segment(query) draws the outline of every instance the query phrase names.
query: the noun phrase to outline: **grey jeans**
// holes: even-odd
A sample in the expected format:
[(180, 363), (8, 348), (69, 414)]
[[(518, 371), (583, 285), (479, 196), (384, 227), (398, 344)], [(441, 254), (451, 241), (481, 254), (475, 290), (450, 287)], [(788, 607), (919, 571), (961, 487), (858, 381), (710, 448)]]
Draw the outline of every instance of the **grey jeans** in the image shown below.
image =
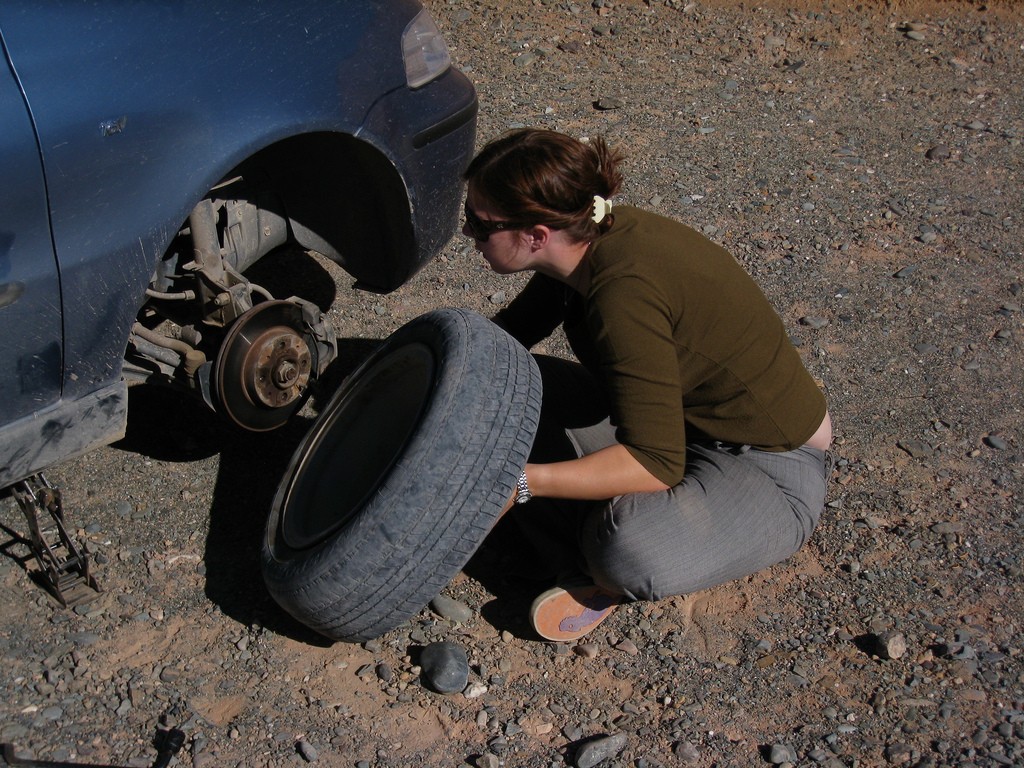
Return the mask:
[[(807, 446), (789, 452), (771, 452), (717, 443), (688, 443), (686, 475), (678, 485), (664, 492), (627, 494), (602, 502), (563, 502), (541, 499), (523, 506), (520, 522), (543, 556), (559, 559), (563, 565), (583, 570), (601, 586), (632, 599), (654, 600), (700, 590), (751, 574), (788, 558), (807, 541), (819, 520), (824, 503), (829, 460), (825, 452)], [(531, 461), (552, 461), (585, 455), (615, 443), (615, 435), (595, 381), (583, 367), (568, 361), (538, 356), (544, 385), (541, 425)]]

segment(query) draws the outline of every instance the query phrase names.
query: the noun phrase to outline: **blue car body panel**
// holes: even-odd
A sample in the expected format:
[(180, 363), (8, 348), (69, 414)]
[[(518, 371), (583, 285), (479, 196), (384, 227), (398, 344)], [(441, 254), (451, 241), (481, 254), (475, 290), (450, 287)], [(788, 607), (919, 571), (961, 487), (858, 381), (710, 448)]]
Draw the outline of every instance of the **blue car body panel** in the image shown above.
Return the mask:
[(3, 180), (0, 184), (0, 323), (3, 329), (3, 363), (0, 367), (0, 390), (3, 394), (0, 412), (7, 421), (31, 414), (55, 402), (60, 397), (62, 381), (61, 316), (58, 272), (49, 230), (45, 185), (35, 136), (23, 97), (5, 59), (0, 65), (0, 157), (4, 158)]
[[(0, 408), (0, 435), (31, 433), (42, 409), (119, 392), (125, 345), (156, 266), (197, 201), (235, 169), (259, 160), (279, 191), (296, 240), (331, 256), (366, 286), (385, 291), (398, 287), (438, 251), (455, 230), (461, 193), (459, 176), (474, 144), (476, 101), (472, 85), (454, 69), (418, 90), (406, 86), (400, 34), (421, 7), (411, 0), (296, 3), (292, 0), (172, 2), (5, 1), (0, 7), (0, 29), (7, 59), (0, 80), (0, 160), (5, 178), (0, 196), (0, 285), (23, 285), (23, 295), (0, 305), (0, 323), (6, 338), (0, 382), (8, 394)], [(0, 447), (0, 486), (38, 469), (36, 461), (15, 461)], [(83, 448), (117, 438), (117, 429), (82, 440)], [(3, 425), (30, 419), (9, 432)]]

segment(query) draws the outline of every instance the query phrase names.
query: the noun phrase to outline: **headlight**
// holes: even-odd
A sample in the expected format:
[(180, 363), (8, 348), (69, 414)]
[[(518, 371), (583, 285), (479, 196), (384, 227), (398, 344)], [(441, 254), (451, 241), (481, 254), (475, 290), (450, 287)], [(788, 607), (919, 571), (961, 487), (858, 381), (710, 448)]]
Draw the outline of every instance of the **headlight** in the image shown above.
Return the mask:
[(429, 13), (424, 9), (412, 20), (403, 33), (403, 56), (409, 88), (418, 88), (433, 80), (445, 72), (452, 65), (445, 41)]

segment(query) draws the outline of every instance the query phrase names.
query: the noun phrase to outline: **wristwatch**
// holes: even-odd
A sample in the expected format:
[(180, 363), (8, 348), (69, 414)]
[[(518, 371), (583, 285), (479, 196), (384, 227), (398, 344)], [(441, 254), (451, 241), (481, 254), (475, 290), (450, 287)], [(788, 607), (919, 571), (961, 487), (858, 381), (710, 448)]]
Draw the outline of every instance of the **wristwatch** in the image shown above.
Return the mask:
[(531, 500), (533, 495), (530, 490), (528, 484), (525, 469), (520, 474), (516, 487), (515, 504), (523, 504)]

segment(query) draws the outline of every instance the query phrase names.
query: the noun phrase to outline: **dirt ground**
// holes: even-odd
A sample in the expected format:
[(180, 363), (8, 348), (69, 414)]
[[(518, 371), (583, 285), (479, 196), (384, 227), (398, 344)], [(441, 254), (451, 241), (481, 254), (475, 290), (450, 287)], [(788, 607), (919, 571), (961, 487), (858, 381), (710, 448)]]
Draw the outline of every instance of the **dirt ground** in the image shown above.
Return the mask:
[[(821, 527), (801, 553), (764, 573), (694, 595), (623, 607), (578, 647), (552, 645), (532, 637), (524, 616), (537, 585), (514, 575), (516, 556), (505, 539), (491, 540), (444, 592), (472, 610), (462, 623), (425, 610), (413, 621), (363, 646), (329, 642), (293, 622), (269, 599), (259, 574), (259, 543), (270, 500), (286, 462), (316, 411), (277, 434), (241, 440), (192, 405), (162, 392), (132, 389), (130, 434), (122, 442), (50, 471), (78, 531), (95, 554), (103, 595), (81, 609), (62, 611), (33, 585), (14, 556), (0, 558), (0, 740), (43, 759), (152, 766), (155, 728), (179, 726), (188, 738), (176, 765), (477, 766), (632, 766), (971, 766), (1024, 765), (1024, 601), (1022, 597), (1022, 211), (1024, 207), (1024, 5), (1017, 3), (622, 0), (432, 0), (427, 4), (448, 39), (454, 61), (476, 84), (481, 102), (479, 141), (524, 124), (605, 138), (625, 151), (627, 183), (619, 199), (681, 219), (727, 247), (765, 289), (825, 393), (835, 422), (837, 465)], [(391, 296), (360, 294), (336, 267), (315, 255), (285, 253), (277, 259), (331, 315), (349, 368), (392, 331), (428, 309), (458, 305), (489, 315), (513, 296), (524, 280), (491, 274), (465, 238), (458, 235), (419, 276)], [(415, 650), (436, 639), (457, 642), (470, 656), (470, 687), (448, 697), (421, 685)], [(872, 643), (887, 633), (902, 636), (907, 651), (884, 659)], [(0, 523), (20, 529), (17, 508), (4, 501)], [(566, 353), (558, 337), (542, 351)]]

